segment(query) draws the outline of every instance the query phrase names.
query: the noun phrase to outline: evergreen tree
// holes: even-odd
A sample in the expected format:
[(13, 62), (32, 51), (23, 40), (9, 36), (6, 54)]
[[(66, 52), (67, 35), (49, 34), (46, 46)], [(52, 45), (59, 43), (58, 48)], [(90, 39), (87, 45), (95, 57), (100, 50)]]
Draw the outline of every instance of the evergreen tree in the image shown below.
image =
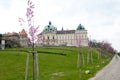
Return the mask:
[(1, 45), (2, 35), (2, 34), (0, 34), (0, 43)]

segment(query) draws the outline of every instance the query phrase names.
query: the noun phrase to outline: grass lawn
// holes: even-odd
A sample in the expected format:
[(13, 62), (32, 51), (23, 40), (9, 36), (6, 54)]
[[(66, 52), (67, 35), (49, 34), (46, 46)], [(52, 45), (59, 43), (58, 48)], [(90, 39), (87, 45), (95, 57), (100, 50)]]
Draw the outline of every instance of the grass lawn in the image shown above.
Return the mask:
[[(78, 49), (74, 47), (43, 47), (41, 48), (37, 48), (34, 50), (38, 51), (39, 65), (40, 80), (80, 80), (79, 77), (79, 69), (77, 67), (77, 63)], [(30, 49), (24, 48), (13, 48), (15, 49), (10, 49), (0, 50), (0, 80), (24, 80), (25, 74), (26, 61), (27, 55), (27, 51), (31, 50)], [(102, 58), (98, 59), (98, 52), (94, 49), (92, 49), (93, 60), (93, 64), (91, 63), (87, 64), (87, 59), (88, 49), (83, 47), (81, 52), (84, 53), (84, 64), (82, 68), (82, 80), (88, 80), (90, 77), (95, 76), (93, 75), (110, 61), (110, 57), (103, 55), (99, 56)], [(31, 53), (30, 58), (28, 74), (28, 80), (32, 80), (32, 55)], [(87, 70), (90, 70), (90, 72), (89, 74), (85, 74), (86, 69)], [(104, 61), (104, 65), (103, 63), (100, 63)]]

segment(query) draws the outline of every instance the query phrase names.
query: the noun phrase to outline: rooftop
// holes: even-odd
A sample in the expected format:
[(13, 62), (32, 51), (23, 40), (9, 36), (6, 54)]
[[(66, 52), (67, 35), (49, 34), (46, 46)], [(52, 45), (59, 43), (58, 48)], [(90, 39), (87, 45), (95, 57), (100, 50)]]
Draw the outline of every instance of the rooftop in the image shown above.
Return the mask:
[(25, 30), (23, 28), (21, 32), (19, 32), (19, 35), (26, 36), (27, 34)]
[(71, 34), (75, 33), (75, 30), (65, 30), (61, 31), (57, 31), (57, 34)]
[(77, 30), (85, 30), (84, 26), (80, 24), (79, 25), (77, 28)]
[(49, 21), (49, 24), (45, 26), (43, 31), (57, 31), (57, 28), (56, 27), (52, 25), (51, 21)]

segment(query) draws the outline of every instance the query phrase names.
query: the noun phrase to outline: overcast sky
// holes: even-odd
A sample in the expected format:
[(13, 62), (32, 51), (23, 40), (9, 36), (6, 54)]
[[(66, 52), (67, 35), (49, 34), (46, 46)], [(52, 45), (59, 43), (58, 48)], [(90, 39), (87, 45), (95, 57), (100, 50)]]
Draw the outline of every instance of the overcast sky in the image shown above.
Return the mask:
[[(62, 30), (61, 29), (63, 25), (64, 29), (70, 30), (72, 29), (76, 29), (79, 24), (82, 24), (88, 32), (88, 37), (92, 36), (91, 37), (91, 39), (94, 39), (102, 41), (103, 40), (110, 42), (114, 48), (120, 51), (120, 10), (120, 0), (33, 0), (33, 1), (35, 4), (35, 10), (34, 8), (35, 13), (34, 20), (34, 24), (35, 26), (40, 25), (40, 26), (39, 30), (42, 31), (49, 21), (51, 21), (53, 25), (57, 27), (58, 30)], [(18, 21), (18, 17), (20, 17), (26, 20), (26, 14), (27, 0), (0, 0), (0, 27), (1, 25), (0, 33), (11, 32), (19, 32), (22, 28), (27, 29), (27, 26), (20, 26)]]

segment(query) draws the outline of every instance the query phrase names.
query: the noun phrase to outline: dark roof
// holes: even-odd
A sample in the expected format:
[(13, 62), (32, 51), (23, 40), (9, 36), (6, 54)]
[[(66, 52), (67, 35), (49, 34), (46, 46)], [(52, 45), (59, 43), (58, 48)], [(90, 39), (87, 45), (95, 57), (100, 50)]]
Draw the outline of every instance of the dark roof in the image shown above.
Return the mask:
[(75, 33), (75, 30), (66, 30), (62, 31), (57, 31), (57, 34), (71, 34)]

